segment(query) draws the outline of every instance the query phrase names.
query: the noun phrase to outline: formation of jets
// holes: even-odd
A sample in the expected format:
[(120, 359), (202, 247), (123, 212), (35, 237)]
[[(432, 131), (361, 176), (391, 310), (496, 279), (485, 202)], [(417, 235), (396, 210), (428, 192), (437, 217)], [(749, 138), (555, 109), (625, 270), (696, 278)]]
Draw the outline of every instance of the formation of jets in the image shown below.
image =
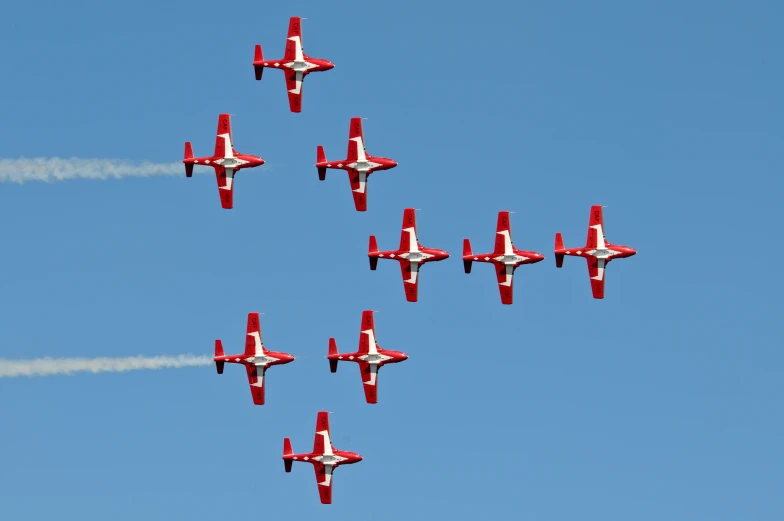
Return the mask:
[[(355, 209), (360, 212), (367, 212), (367, 180), (372, 173), (397, 167), (394, 159), (372, 156), (367, 150), (361, 117), (353, 117), (350, 122), (346, 159), (328, 162), (323, 146), (317, 145), (316, 166), (320, 180), (325, 180), (327, 169), (344, 170), (348, 173)], [(418, 238), (415, 208), (405, 208), (403, 217), (399, 249), (380, 251), (374, 234), (369, 237), (368, 256), (371, 270), (377, 270), (378, 259), (392, 259), (400, 264), (406, 301), (418, 302), (419, 273), (423, 264), (445, 260), (451, 256), (446, 251), (422, 246)], [(521, 265), (538, 263), (545, 258), (541, 253), (517, 249), (512, 241), (510, 211), (499, 211), (494, 246), (491, 253), (474, 254), (468, 238), (464, 239), (462, 257), (465, 273), (471, 273), (473, 261), (494, 265), (502, 305), (513, 304), (513, 282), (515, 270)], [(261, 80), (265, 67), (284, 70), (290, 112), (301, 113), (303, 81), (308, 74), (332, 69), (335, 65), (327, 60), (309, 57), (303, 50), (301, 18), (292, 16), (289, 25), (284, 56), (281, 60), (265, 60), (260, 45), (256, 45), (253, 64), (256, 80)], [(336, 373), (340, 360), (358, 363), (367, 404), (377, 404), (378, 371), (383, 365), (407, 361), (406, 353), (381, 348), (377, 343), (373, 310), (366, 310), (362, 312), (358, 350), (354, 352), (339, 353), (335, 338), (329, 338), (328, 359), (331, 373)], [(192, 177), (194, 165), (210, 166), (215, 170), (222, 208), (233, 209), (234, 176), (239, 169), (261, 166), (265, 161), (261, 157), (237, 153), (234, 147), (229, 114), (220, 114), (214, 154), (209, 157), (194, 157), (191, 143), (186, 141), (183, 161), (187, 177)], [(604, 299), (606, 265), (612, 260), (636, 255), (636, 251), (630, 247), (612, 244), (605, 238), (602, 206), (596, 205), (591, 208), (586, 246), (578, 248), (565, 248), (561, 233), (556, 233), (554, 254), (557, 268), (562, 267), (564, 256), (583, 257), (587, 260), (593, 298)], [(294, 356), (287, 353), (270, 351), (264, 346), (258, 312), (248, 313), (245, 349), (243, 354), (225, 355), (221, 340), (216, 340), (214, 360), (218, 373), (222, 375), (226, 362), (245, 365), (253, 403), (260, 406), (265, 404), (265, 373), (270, 367), (294, 362)], [(359, 454), (335, 449), (331, 440), (328, 412), (322, 411), (317, 414), (314, 447), (311, 453), (294, 454), (289, 437), (284, 439), (283, 459), (285, 471), (290, 473), (294, 461), (308, 462), (314, 466), (321, 503), (332, 502), (332, 474), (339, 465), (356, 463), (363, 459)]]

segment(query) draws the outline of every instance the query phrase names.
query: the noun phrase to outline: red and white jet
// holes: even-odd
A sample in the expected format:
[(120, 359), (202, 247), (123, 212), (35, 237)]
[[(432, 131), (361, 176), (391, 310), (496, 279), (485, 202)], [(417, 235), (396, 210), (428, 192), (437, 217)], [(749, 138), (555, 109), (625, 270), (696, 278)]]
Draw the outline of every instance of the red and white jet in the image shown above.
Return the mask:
[(501, 211), (498, 215), (495, 245), (493, 253), (479, 254), (473, 254), (469, 239), (464, 239), (463, 250), (463, 258), (465, 273), (471, 273), (472, 261), (491, 263), (495, 265), (502, 304), (511, 305), (513, 302), (513, 277), (515, 269), (520, 265), (536, 263), (544, 259), (544, 256), (536, 252), (519, 250), (512, 243), (509, 211)]
[(222, 374), (224, 369), (224, 362), (243, 364), (246, 368), (253, 401), (255, 405), (265, 405), (265, 393), (264, 380), (265, 372), (270, 366), (286, 364), (294, 360), (294, 356), (286, 353), (270, 351), (265, 348), (262, 341), (262, 336), (258, 312), (250, 312), (248, 316), (246, 341), (244, 354), (230, 355), (225, 355), (223, 349), (221, 340), (215, 340), (215, 355), (214, 360), (216, 364), (218, 374)]
[(366, 184), (368, 176), (376, 171), (394, 168), (398, 163), (391, 159), (371, 156), (366, 150), (366, 143), (362, 126), (362, 117), (351, 118), (350, 125), (347, 158), (340, 161), (327, 161), (324, 149), (320, 144), (317, 148), (317, 164), (319, 179), (323, 181), (326, 177), (327, 168), (344, 170), (348, 173), (356, 211), (367, 211)]
[(377, 404), (377, 386), (378, 370), (385, 364), (401, 362), (407, 360), (408, 356), (401, 352), (383, 349), (377, 344), (375, 332), (373, 310), (363, 310), (360, 331), (359, 347), (357, 352), (339, 354), (335, 338), (329, 338), (329, 352), (328, 356), (331, 372), (336, 373), (339, 360), (358, 362), (367, 403)]
[(562, 234), (558, 232), (555, 237), (555, 250), (556, 266), (561, 269), (565, 255), (570, 256), (584, 257), (587, 261), (593, 296), (596, 299), (604, 299), (605, 275), (606, 266), (611, 260), (629, 257), (635, 255), (636, 251), (630, 247), (612, 244), (605, 239), (602, 208), (600, 204), (591, 207), (587, 239), (585, 247), (564, 249)]
[(285, 73), (290, 108), (291, 112), (301, 112), (303, 83), (305, 76), (311, 73), (329, 70), (333, 68), (334, 64), (327, 60), (309, 57), (304, 51), (302, 42), (301, 17), (290, 17), (285, 53), (282, 60), (264, 60), (261, 45), (255, 45), (254, 66), (256, 80), (261, 80), (264, 67), (283, 69)]
[(362, 456), (356, 453), (338, 450), (333, 447), (331, 440), (328, 411), (319, 411), (317, 417), (316, 428), (313, 453), (293, 454), (290, 438), (284, 438), (283, 460), (286, 472), (291, 472), (293, 461), (303, 461), (313, 464), (317, 481), (321, 503), (326, 504), (332, 504), (332, 476), (334, 469), (343, 464), (352, 464), (362, 460)]
[(378, 259), (390, 259), (397, 260), (400, 264), (407, 301), (416, 303), (418, 296), (418, 275), (421, 265), (429, 262), (440, 261), (449, 257), (448, 253), (443, 250), (422, 247), (418, 241), (415, 216), (415, 209), (407, 207), (404, 211), (400, 244), (399, 250), (379, 251), (377, 246), (376, 237), (371, 235), (369, 241), (369, 252), (370, 270), (376, 270)]
[(194, 158), (191, 142), (186, 142), (183, 162), (185, 166), (186, 176), (191, 177), (193, 173), (193, 167), (200, 164), (213, 167), (215, 170), (222, 207), (227, 210), (233, 208), (233, 193), (235, 172), (244, 168), (251, 168), (263, 165), (265, 161), (261, 157), (239, 153), (234, 149), (233, 144), (229, 114), (220, 114), (218, 122), (217, 135), (214, 155), (210, 157), (204, 157)]

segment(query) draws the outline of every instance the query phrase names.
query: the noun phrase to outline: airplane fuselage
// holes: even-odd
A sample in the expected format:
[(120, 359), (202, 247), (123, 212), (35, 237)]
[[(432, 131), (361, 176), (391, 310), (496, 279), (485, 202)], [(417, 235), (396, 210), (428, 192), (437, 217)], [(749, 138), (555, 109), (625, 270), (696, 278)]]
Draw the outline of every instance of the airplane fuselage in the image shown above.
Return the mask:
[(587, 258), (594, 258), (602, 260), (606, 263), (614, 259), (630, 257), (636, 254), (636, 251), (630, 247), (605, 243), (605, 247), (592, 249), (586, 248), (572, 248), (560, 250), (556, 250), (557, 254)]
[(201, 164), (216, 167), (222, 167), (228, 170), (238, 170), (244, 168), (251, 168), (265, 164), (265, 160), (257, 156), (242, 154), (233, 154), (222, 157), (211, 156), (207, 157), (195, 158), (191, 161), (195, 164)]
[(215, 361), (220, 361), (228, 363), (233, 363), (267, 368), (276, 365), (284, 364), (293, 361), (294, 357), (286, 353), (281, 353), (269, 351), (265, 354), (261, 354), (253, 356), (248, 356), (244, 354), (230, 355), (226, 355), (222, 357), (215, 357)]
[(285, 68), (295, 72), (299, 72), (305, 75), (311, 72), (325, 71), (334, 68), (333, 64), (327, 60), (308, 57), (304, 57), (300, 60), (267, 60), (260, 62), (254, 62), (254, 66), (261, 66), (269, 68)]

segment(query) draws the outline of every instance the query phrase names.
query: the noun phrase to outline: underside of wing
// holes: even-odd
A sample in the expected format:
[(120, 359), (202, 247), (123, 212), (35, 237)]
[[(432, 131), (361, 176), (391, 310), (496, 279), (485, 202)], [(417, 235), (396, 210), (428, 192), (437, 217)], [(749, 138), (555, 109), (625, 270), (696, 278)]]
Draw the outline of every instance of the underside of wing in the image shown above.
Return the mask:
[(419, 263), (415, 262), (410, 262), (406, 260), (400, 260), (400, 264), (406, 297), (407, 301), (412, 302), (416, 302), (418, 298), (418, 283)]
[(232, 151), (231, 126), (229, 114), (220, 114), (219, 117), (216, 135), (215, 151), (214, 156), (217, 158), (221, 158), (226, 156), (226, 151)]
[(502, 303), (510, 306), (513, 302), (513, 289), (514, 267), (513, 265), (496, 264), (495, 266), (500, 294)]
[(317, 419), (315, 432), (313, 454), (324, 454), (326, 448), (331, 448), (331, 442), (328, 411), (320, 411), (317, 415)]
[(373, 310), (364, 310), (362, 314), (358, 352), (361, 354), (368, 354), (370, 351), (371, 343), (375, 344), (376, 340), (375, 334)]
[(221, 204), (224, 209), (233, 209), (234, 169), (227, 169), (221, 166), (215, 166), (216, 176)]
[(416, 226), (416, 217), (414, 208), (406, 208), (404, 211), (401, 234), (400, 247), (399, 246), (400, 251), (416, 251), (418, 248), (418, 242)]
[(302, 72), (292, 71), (286, 71), (286, 87), (288, 92), (288, 96), (290, 108), (290, 111), (298, 113), (301, 112), (302, 98), (302, 94), (304, 75)]
[(498, 215), (497, 226), (495, 240), (494, 253), (501, 255), (513, 253), (511, 239), (511, 232), (509, 215), (509, 211), (501, 211)]
[(319, 462), (313, 462), (320, 499), (322, 504), (331, 504), (332, 496), (332, 475), (334, 470), (332, 465), (325, 465)]
[(350, 162), (367, 159), (364, 137), (361, 118), (352, 118), (350, 122), (350, 128), (347, 155), (347, 161)]
[(354, 201), (355, 207), (357, 211), (367, 211), (367, 180), (368, 174), (364, 172), (358, 172), (351, 170), (353, 171), (349, 171), (349, 178), (351, 186), (352, 194)]
[(286, 47), (284, 55), (284, 61), (302, 61), (304, 56), (302, 44), (301, 19), (300, 17), (292, 17), (291, 16), (287, 34)]
[(602, 206), (600, 205), (595, 205), (591, 207), (590, 213), (588, 233), (586, 243), (586, 250), (605, 249), (604, 229)]
[(264, 382), (265, 369), (263, 367), (259, 367), (252, 365), (246, 365), (249, 383), (253, 401), (255, 405), (264, 405), (265, 401)]
[(367, 403), (373, 404), (377, 403), (377, 392), (378, 370), (378, 364), (371, 364), (363, 361), (359, 361), (359, 366), (363, 383), (363, 386)]
[(589, 275), (592, 289), (593, 297), (596, 299), (603, 299), (604, 295), (606, 264), (605, 260), (592, 257), (587, 259)]
[(256, 356), (264, 353), (263, 341), (260, 323), (260, 317), (258, 312), (252, 312), (248, 314), (248, 318), (246, 330), (246, 335), (245, 354), (248, 356)]

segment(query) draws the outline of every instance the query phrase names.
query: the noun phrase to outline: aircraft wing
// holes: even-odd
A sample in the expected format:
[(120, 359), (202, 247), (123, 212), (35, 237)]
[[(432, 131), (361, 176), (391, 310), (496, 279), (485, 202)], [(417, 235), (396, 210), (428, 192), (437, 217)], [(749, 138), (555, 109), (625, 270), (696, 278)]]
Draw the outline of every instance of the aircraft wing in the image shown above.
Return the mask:
[(214, 164), (221, 203), (222, 207), (225, 209), (232, 209), (233, 205), (234, 169), (227, 169), (222, 166)]
[(358, 363), (360, 370), (367, 403), (373, 404), (377, 403), (377, 389), (378, 369), (378, 365), (369, 363), (359, 360)]
[(369, 354), (372, 342), (374, 349), (376, 341), (375, 336), (374, 319), (373, 310), (364, 310), (362, 314), (360, 330), (360, 336), (358, 353), (363, 354)]
[(245, 356), (255, 356), (263, 354), (265, 350), (263, 346), (262, 335), (259, 316), (259, 312), (252, 312), (248, 314), (248, 318), (246, 332)]
[(233, 152), (232, 143), (230, 116), (229, 114), (220, 114), (219, 116), (216, 137), (215, 151), (214, 156), (222, 158), (226, 156), (226, 151)]
[(354, 201), (355, 207), (357, 211), (367, 211), (367, 206), (366, 192), (367, 190), (367, 180), (368, 174), (365, 172), (359, 172), (351, 170), (349, 173), (349, 178), (351, 186), (352, 194)]
[(412, 302), (416, 302), (418, 298), (418, 282), (419, 262), (411, 262), (404, 259), (400, 259), (400, 264), (406, 297), (407, 301)]
[(331, 504), (332, 494), (332, 476), (334, 468), (332, 465), (326, 465), (316, 461), (312, 461), (316, 476), (321, 504)]
[(351, 118), (347, 156), (347, 162), (353, 162), (359, 160), (366, 160), (367, 158), (365, 147), (366, 147), (361, 118)]
[(284, 61), (304, 61), (304, 53), (302, 44), (301, 17), (291, 17), (288, 29), (285, 53), (284, 54)]
[(288, 96), (290, 108), (290, 111), (297, 113), (301, 112), (302, 97), (302, 91), (304, 76), (304, 72), (290, 71), (286, 71), (286, 87), (288, 92)]
[(403, 218), (400, 245), (399, 249), (406, 252), (411, 251), (418, 251), (418, 242), (416, 226), (416, 222), (415, 209), (411, 208), (405, 208)]
[(514, 266), (502, 264), (495, 264), (496, 272), (502, 304), (511, 305), (513, 302), (513, 288)]
[(255, 405), (264, 405), (265, 401), (264, 400), (265, 396), (264, 389), (264, 381), (265, 367), (258, 367), (254, 365), (246, 365), (247, 372), (253, 401)]
[(586, 250), (604, 249), (606, 247), (605, 242), (602, 207), (601, 205), (595, 205), (591, 207), (590, 213), (588, 233), (586, 243)]
[(332, 448), (330, 434), (329, 417), (327, 411), (320, 411), (317, 415), (317, 420), (315, 432), (313, 454), (325, 454), (327, 451), (332, 452)]
[(586, 258), (588, 265), (588, 270), (594, 299), (604, 299), (605, 275), (606, 260), (602, 259), (598, 259), (594, 257)]
[(495, 242), (494, 253), (501, 255), (508, 254), (513, 254), (513, 251), (511, 239), (511, 229), (509, 215), (509, 211), (501, 211), (498, 215), (496, 236), (495, 237)]

